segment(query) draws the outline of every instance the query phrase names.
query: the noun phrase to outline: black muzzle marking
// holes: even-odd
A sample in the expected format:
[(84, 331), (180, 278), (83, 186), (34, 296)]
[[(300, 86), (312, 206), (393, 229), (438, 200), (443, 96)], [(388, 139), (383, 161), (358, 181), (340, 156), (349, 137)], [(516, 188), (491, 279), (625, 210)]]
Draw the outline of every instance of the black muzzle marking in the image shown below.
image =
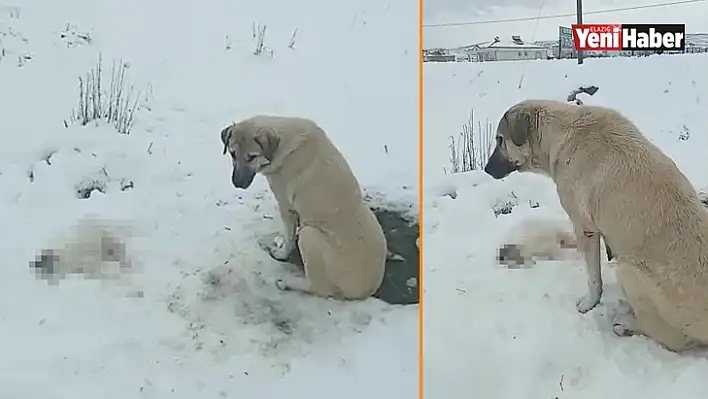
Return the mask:
[(252, 183), (254, 179), (256, 173), (250, 166), (246, 165), (242, 165), (234, 164), (231, 181), (233, 185), (237, 188), (241, 189), (245, 189), (249, 187)]
[(507, 176), (518, 169), (518, 166), (511, 162), (509, 160), (502, 156), (498, 146), (492, 154), (489, 159), (484, 169), (485, 173), (486, 173), (495, 179), (501, 179)]

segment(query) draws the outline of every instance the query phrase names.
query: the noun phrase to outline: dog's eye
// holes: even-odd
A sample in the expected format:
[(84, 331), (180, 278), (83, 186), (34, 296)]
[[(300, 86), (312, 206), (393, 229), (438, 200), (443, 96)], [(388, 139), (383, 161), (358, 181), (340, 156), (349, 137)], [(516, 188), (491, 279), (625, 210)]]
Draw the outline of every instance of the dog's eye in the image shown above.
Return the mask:
[(230, 152), (229, 150), (229, 153), (232, 158), (236, 158), (236, 154), (235, 151), (231, 150)]
[(257, 154), (248, 154), (246, 157), (246, 161), (250, 163), (252, 161), (257, 157)]
[(502, 136), (498, 136), (496, 137), (497, 145), (500, 146), (503, 144), (503, 138)]

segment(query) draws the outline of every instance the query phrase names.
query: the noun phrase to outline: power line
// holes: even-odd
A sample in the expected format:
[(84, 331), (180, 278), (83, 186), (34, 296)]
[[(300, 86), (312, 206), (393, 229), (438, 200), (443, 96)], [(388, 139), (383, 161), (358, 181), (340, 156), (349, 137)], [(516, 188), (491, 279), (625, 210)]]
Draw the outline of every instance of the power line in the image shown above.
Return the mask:
[[(466, 22), (427, 24), (423, 24), (423, 27), (443, 27), (452, 26), (475, 25), (514, 22), (530, 21), (544, 19), (550, 19), (570, 17), (576, 16), (575, 12), (574, 13), (558, 14), (535, 17), (528, 17), (504, 19)], [(583, 12), (584, 15), (610, 13), (634, 10), (653, 8), (664, 7), (684, 4), (706, 2), (707, 0), (679, 0), (667, 3), (661, 3), (637, 6), (609, 9)]]
[[(525, 75), (525, 71), (527, 63), (525, 61), (522, 65), (522, 70), (519, 82), (518, 88), (521, 89)], [(534, 40), (539, 23), (539, 21), (537, 17), (536, 21), (531, 38), (532, 42)], [(542, 15), (543, 8), (546, 0), (542, 0), (539, 9), (538, 17), (540, 18)]]

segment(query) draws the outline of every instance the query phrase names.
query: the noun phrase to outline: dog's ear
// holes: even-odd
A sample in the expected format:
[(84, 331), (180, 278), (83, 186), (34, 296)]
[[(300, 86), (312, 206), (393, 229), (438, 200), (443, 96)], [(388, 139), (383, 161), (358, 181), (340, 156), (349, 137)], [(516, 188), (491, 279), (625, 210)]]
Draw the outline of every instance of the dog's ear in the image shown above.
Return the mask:
[(222, 155), (225, 155), (228, 149), (228, 144), (230, 140), (231, 134), (231, 130), (232, 126), (228, 126), (221, 131), (221, 140), (224, 146)]
[(509, 126), (510, 128), (510, 137), (514, 145), (521, 146), (527, 142), (529, 138), (531, 127), (532, 129), (531, 116), (529, 110), (521, 109), (516, 111)]
[(264, 127), (260, 127), (256, 133), (254, 139), (261, 147), (263, 151), (262, 155), (271, 162), (275, 153), (278, 147), (280, 142), (280, 138), (273, 129)]

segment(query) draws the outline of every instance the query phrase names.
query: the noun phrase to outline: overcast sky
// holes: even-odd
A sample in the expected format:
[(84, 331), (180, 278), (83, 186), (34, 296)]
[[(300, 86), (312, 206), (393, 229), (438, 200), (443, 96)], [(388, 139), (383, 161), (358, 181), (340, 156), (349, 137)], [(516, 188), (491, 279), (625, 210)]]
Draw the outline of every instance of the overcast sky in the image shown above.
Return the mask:
[[(424, 0), (424, 24), (468, 22), (530, 17), (546, 16), (561, 14), (575, 13), (575, 0)], [(531, 21), (496, 23), (438, 27), (424, 27), (424, 48), (462, 46), (490, 40), (497, 36), (509, 39), (511, 35), (520, 35), (524, 41), (553, 40), (558, 39), (558, 25), (567, 26), (576, 22), (575, 16)], [(663, 7), (599, 14), (584, 15), (584, 23), (685, 23), (688, 33), (708, 33), (708, 1), (696, 3), (682, 4)], [(669, 0), (583, 0), (583, 12), (670, 2)]]

